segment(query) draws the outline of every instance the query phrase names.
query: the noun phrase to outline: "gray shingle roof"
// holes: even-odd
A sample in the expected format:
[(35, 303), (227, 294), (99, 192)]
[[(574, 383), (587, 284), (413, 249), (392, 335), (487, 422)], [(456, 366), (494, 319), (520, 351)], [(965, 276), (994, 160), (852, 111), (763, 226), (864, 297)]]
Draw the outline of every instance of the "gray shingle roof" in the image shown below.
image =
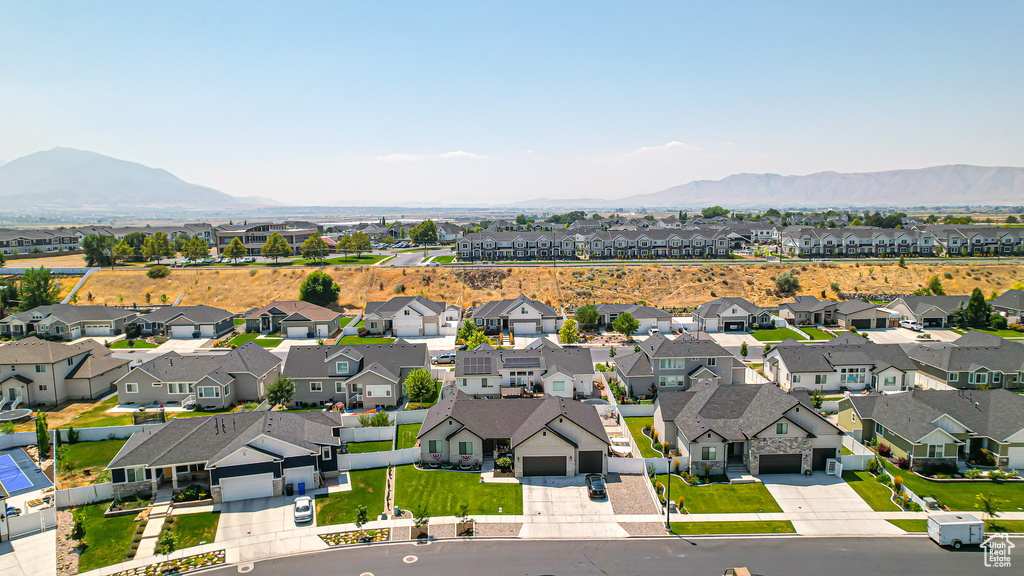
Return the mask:
[(782, 303), (779, 308), (786, 308), (793, 311), (808, 312), (823, 310), (837, 306), (836, 302), (828, 300), (822, 301), (811, 295), (804, 295), (794, 297), (794, 302)]
[(864, 311), (870, 309), (877, 308), (878, 306), (874, 304), (860, 300), (851, 300), (849, 301), (840, 302), (836, 307), (837, 314), (847, 315)]
[(256, 319), (265, 313), (271, 316), (282, 316), (296, 318), (300, 317), (312, 321), (329, 321), (341, 316), (341, 312), (336, 312), (308, 302), (302, 301), (278, 301), (261, 308), (251, 311), (244, 317), (247, 319)]
[(1010, 289), (1005, 292), (989, 303), (994, 307), (1006, 308), (1014, 310), (1020, 310), (1024, 309), (1024, 291), (1020, 290)]
[(951, 344), (921, 345), (910, 349), (907, 354), (920, 364), (936, 367), (948, 372), (972, 372), (982, 368), (1008, 373), (1024, 371), (1024, 343), (1004, 339), (994, 335), (972, 330), (963, 335)]
[(656, 307), (631, 304), (597, 304), (598, 315), (619, 314), (626, 312), (630, 313), (634, 318), (639, 319), (653, 318), (660, 319), (671, 318), (671, 315), (666, 311)]
[(215, 324), (227, 319), (233, 318), (234, 314), (225, 310), (204, 305), (197, 305), (193, 306), (171, 306), (160, 308), (138, 318), (136, 322), (153, 323), (166, 323), (181, 317), (187, 318), (197, 324)]
[(93, 356), (102, 357), (109, 357), (111, 352), (94, 340), (88, 339), (73, 343), (64, 343), (47, 341), (31, 336), (21, 340), (10, 342), (0, 347), (0, 364), (52, 364), (88, 352)]
[(779, 344), (775, 349), (791, 372), (831, 372), (840, 366), (863, 365), (871, 366), (876, 370), (881, 370), (887, 367), (894, 367), (905, 372), (915, 370), (917, 366), (900, 345), (884, 345), (874, 343), (860, 336), (845, 333), (823, 344), (805, 344), (789, 339)]
[(909, 309), (916, 314), (920, 314), (925, 312), (930, 308), (935, 307), (949, 314), (958, 309), (962, 304), (965, 308), (970, 298), (970, 295), (953, 295), (951, 296), (904, 296), (902, 299)]
[(445, 302), (441, 302), (433, 301), (421, 296), (415, 296), (413, 297), (396, 297), (384, 302), (367, 302), (364, 309), (366, 314), (375, 314), (382, 318), (387, 318), (391, 317), (400, 310), (412, 302), (417, 302), (436, 314), (442, 314), (446, 307)]
[(196, 382), (208, 375), (220, 382), (230, 378), (229, 373), (250, 373), (258, 377), (262, 376), (281, 363), (281, 359), (254, 342), (248, 342), (225, 354), (188, 355), (184, 356), (176, 352), (169, 352), (142, 364), (136, 368), (143, 370), (163, 382)]
[(729, 308), (734, 305), (738, 306), (748, 314), (757, 316), (765, 313), (765, 310), (751, 303), (744, 298), (732, 297), (721, 297), (709, 302), (704, 303), (695, 310), (695, 314), (700, 317), (704, 318), (717, 316)]
[(646, 354), (642, 352), (636, 352), (627, 355), (619, 356), (613, 359), (617, 370), (622, 373), (625, 377), (636, 377), (653, 376), (653, 368)]
[(896, 394), (851, 396), (850, 400), (861, 417), (876, 421), (909, 441), (915, 442), (933, 431), (937, 426), (931, 422), (943, 415), (947, 414), (970, 429), (972, 433), (1002, 441), (1024, 429), (1024, 397), (1002, 389), (985, 390), (918, 390)]
[[(546, 342), (534, 342), (524, 349), (507, 349), (499, 350), (489, 346), (480, 346), (472, 350), (456, 351), (456, 377), (473, 376), (497, 376), (499, 370), (534, 369), (540, 370), (542, 374), (551, 374), (558, 371), (572, 375), (593, 373), (593, 362), (590, 349), (575, 347), (561, 347), (545, 339), (538, 339)], [(537, 363), (527, 365), (532, 359)]]
[[(338, 377), (335, 372), (336, 362), (342, 360), (360, 362), (360, 373), (375, 364), (397, 380), (403, 368), (429, 367), (429, 359), (426, 344), (420, 343), (411, 343), (403, 339), (399, 339), (390, 344), (298, 346), (290, 348), (282, 374), (292, 378)], [(340, 354), (346, 358), (335, 358)]]
[(5, 323), (15, 319), (25, 322), (29, 322), (34, 314), (39, 314), (45, 319), (53, 318), (69, 324), (84, 321), (103, 321), (135, 316), (138, 312), (115, 307), (95, 305), (84, 305), (55, 304), (44, 306), (40, 306), (24, 312), (12, 314), (0, 321), (0, 323)]
[(730, 353), (710, 338), (699, 339), (689, 335), (683, 334), (671, 339), (663, 334), (655, 334), (638, 345), (642, 351), (652, 358), (691, 358), (714, 357), (733, 357)]
[(539, 301), (530, 299), (523, 295), (516, 297), (517, 298), (487, 302), (473, 310), (473, 318), (496, 318), (507, 315), (510, 311), (519, 306), (525, 304), (537, 309), (543, 317), (556, 317), (557, 313), (553, 308)]

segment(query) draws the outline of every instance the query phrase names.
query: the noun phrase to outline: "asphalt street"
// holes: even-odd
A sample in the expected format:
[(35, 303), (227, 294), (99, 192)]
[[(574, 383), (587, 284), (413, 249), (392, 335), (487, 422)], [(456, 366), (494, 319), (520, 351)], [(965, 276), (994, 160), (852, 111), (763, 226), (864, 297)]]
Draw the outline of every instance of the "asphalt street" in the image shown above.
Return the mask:
[[(849, 538), (764, 538), (739, 539), (637, 539), (606, 541), (543, 541), (497, 540), (473, 542), (435, 542), (423, 545), (411, 544), (380, 545), (336, 550), (258, 562), (250, 574), (257, 576), (276, 576), (282, 574), (324, 575), (429, 576), (494, 575), (645, 575), (710, 576), (721, 575), (727, 567), (748, 567), (753, 574), (765, 576), (827, 575), (831, 576), (918, 575), (1021, 574), (1021, 567), (998, 569), (984, 567), (982, 550), (976, 547), (954, 551), (941, 548), (925, 537)], [(237, 567), (226, 567), (212, 572), (221, 576), (238, 573)]]

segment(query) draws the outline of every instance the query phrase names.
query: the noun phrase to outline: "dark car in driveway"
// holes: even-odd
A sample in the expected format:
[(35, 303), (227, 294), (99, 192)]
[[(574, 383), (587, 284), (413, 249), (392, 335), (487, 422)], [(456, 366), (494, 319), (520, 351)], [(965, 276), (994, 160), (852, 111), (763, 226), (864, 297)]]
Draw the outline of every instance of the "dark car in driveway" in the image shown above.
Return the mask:
[(585, 479), (589, 497), (592, 499), (599, 499), (604, 498), (607, 496), (605, 480), (602, 474), (588, 474)]

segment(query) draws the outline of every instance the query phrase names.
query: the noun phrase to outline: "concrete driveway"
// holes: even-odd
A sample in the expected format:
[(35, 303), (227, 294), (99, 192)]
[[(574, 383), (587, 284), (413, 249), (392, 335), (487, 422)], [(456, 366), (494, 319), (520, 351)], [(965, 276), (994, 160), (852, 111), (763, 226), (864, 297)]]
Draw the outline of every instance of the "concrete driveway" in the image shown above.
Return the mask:
[(872, 535), (899, 534), (903, 532), (886, 521), (876, 512), (842, 479), (822, 472), (815, 472), (809, 477), (796, 474), (765, 474), (758, 477), (791, 520), (799, 534), (827, 535)]
[[(871, 341), (881, 344), (925, 344), (937, 342), (952, 342), (961, 336), (950, 330), (944, 329), (935, 330), (929, 329), (918, 332), (904, 328), (892, 328), (883, 330), (872, 330), (864, 331)], [(918, 336), (924, 332), (930, 335), (931, 339), (919, 339)]]
[(285, 533), (289, 531), (316, 526), (315, 518), (310, 522), (295, 524), (292, 505), (294, 497), (281, 496), (228, 502), (220, 505), (221, 515), (217, 530), (216, 542), (263, 535)]
[[(714, 332), (710, 333), (699, 334), (702, 339), (709, 337), (721, 346), (726, 347), (740, 347), (745, 341), (752, 350), (763, 348), (764, 343), (759, 341), (748, 333), (742, 332)], [(697, 333), (694, 333), (695, 338)]]
[(606, 497), (600, 500), (591, 500), (588, 495), (583, 475), (572, 477), (540, 477), (524, 478), (522, 482), (523, 494), (523, 514), (530, 518), (523, 526), (520, 537), (544, 538), (611, 538), (626, 537), (626, 532), (616, 523), (611, 501)]

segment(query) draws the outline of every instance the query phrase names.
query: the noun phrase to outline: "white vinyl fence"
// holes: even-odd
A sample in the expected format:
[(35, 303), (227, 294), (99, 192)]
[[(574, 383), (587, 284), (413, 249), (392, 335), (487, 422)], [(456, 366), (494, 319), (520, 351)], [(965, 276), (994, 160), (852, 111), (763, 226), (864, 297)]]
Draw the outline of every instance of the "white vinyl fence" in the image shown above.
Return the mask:
[(608, 459), (608, 473), (633, 474), (645, 474), (647, 469), (644, 459), (640, 458), (629, 458), (613, 457)]
[(771, 381), (754, 370), (748, 367), (747, 367), (745, 371), (744, 379), (745, 383), (760, 384), (770, 384)]
[(49, 507), (32, 513), (19, 516), (8, 517), (7, 521), (9, 532), (9, 537), (13, 538), (44, 531), (48, 529), (56, 527), (57, 521), (57, 510), (53, 507)]
[(874, 458), (874, 454), (853, 437), (844, 435), (842, 439), (843, 446), (854, 454), (844, 454), (840, 456), (840, 461), (844, 470), (865, 470), (869, 461)]
[(111, 482), (104, 483), (65, 489), (58, 490), (56, 493), (56, 501), (57, 507), (61, 509), (76, 506), (107, 500), (113, 500), (113, 486)]
[(421, 409), (419, 410), (414, 410), (398, 412), (396, 420), (398, 424), (421, 423), (423, 422), (428, 411), (428, 409)]
[(914, 386), (922, 388), (936, 390), (954, 390), (956, 389), (945, 382), (934, 378), (922, 372), (918, 371), (915, 374)]
[(342, 336), (359, 334), (358, 333), (361, 327), (357, 329), (356, 325), (363, 319), (363, 312), (361, 309), (356, 315), (342, 330)]
[(393, 440), (395, 435), (395, 429), (392, 425), (385, 427), (351, 428), (342, 428), (340, 432), (340, 439), (345, 442), (365, 442), (389, 440)]
[[(348, 428), (356, 428), (361, 427), (359, 420), (360, 415), (354, 414), (345, 414), (341, 416), (342, 426)], [(389, 412), (389, 422), (393, 425), (396, 419), (396, 412)]]
[(5, 449), (33, 445), (36, 443), (36, 437), (34, 432), (18, 432), (16, 433), (0, 435), (0, 449)]
[[(76, 429), (79, 435), (78, 442), (87, 442), (111, 439), (126, 439), (136, 432), (144, 430), (147, 425), (127, 425), (125, 426), (114, 426)], [(64, 442), (68, 441), (68, 429), (61, 429), (60, 432)], [(150, 424), (147, 426), (152, 426), (155, 424)]]
[(634, 417), (653, 416), (656, 407), (652, 404), (643, 404), (621, 405), (616, 404), (616, 408), (623, 417)]
[(390, 465), (394, 466), (410, 464), (419, 459), (420, 453), (419, 448), (407, 448), (407, 449), (377, 452), (338, 455), (338, 466), (340, 471), (384, 467)]

